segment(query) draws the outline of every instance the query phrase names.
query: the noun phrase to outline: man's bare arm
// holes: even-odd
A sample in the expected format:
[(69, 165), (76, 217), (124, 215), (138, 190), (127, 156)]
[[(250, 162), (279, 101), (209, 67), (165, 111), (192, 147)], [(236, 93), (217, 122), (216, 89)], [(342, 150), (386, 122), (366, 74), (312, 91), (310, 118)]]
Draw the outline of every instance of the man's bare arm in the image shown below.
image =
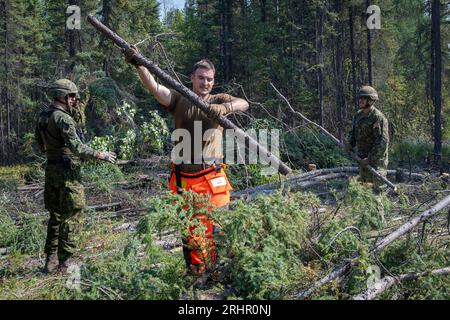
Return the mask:
[(248, 110), (249, 106), (248, 102), (245, 100), (241, 98), (232, 97), (230, 101), (229, 102), (225, 102), (223, 103), (229, 112), (227, 113), (240, 112), (244, 112)]
[(143, 84), (156, 99), (160, 104), (166, 107), (170, 105), (171, 99), (171, 91), (166, 87), (156, 82), (155, 78), (151, 74), (148, 69), (143, 66), (137, 67), (139, 76)]

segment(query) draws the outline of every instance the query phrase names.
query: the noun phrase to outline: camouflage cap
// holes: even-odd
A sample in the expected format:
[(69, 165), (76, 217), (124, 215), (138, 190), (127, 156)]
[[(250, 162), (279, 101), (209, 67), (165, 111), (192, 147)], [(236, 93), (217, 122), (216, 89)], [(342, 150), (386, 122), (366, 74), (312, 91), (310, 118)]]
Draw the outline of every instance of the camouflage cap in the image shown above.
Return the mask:
[(378, 96), (377, 92), (373, 87), (369, 86), (364, 86), (362, 87), (361, 87), (358, 93), (358, 97), (369, 97), (370, 99), (375, 100), (375, 101), (379, 99)]
[(69, 94), (74, 94), (78, 95), (78, 90), (76, 85), (71, 81), (67, 79), (58, 79), (60, 80), (56, 80), (51, 86), (50, 89), (50, 93), (53, 98), (61, 97), (64, 98)]

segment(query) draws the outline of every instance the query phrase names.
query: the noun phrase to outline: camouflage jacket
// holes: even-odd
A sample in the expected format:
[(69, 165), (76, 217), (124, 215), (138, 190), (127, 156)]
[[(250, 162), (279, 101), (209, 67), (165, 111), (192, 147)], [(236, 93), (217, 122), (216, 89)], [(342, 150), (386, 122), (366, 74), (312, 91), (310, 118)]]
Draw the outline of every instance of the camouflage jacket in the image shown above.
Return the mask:
[(82, 143), (76, 131), (77, 125), (74, 120), (69, 114), (61, 105), (55, 103), (40, 113), (36, 126), (35, 133), (35, 138), (41, 151), (45, 152), (48, 160), (61, 160), (65, 155), (76, 162), (80, 158), (86, 159), (95, 157), (96, 151), (88, 146)]
[(349, 133), (348, 140), (352, 147), (356, 147), (358, 156), (362, 158), (368, 158), (370, 164), (376, 166), (387, 167), (388, 161), (388, 149), (389, 143), (388, 122), (384, 114), (373, 106), (372, 109), (368, 114), (363, 113), (360, 109), (353, 119), (352, 129)]

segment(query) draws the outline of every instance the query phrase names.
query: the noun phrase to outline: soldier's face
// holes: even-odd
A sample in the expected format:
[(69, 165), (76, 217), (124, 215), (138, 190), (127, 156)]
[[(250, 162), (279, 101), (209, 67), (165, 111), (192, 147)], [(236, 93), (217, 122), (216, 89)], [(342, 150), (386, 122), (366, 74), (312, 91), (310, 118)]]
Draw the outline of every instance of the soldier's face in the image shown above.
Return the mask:
[(361, 109), (365, 109), (365, 108), (369, 107), (368, 100), (366, 97), (359, 97), (358, 102), (359, 106)]
[(67, 98), (67, 103), (68, 107), (74, 107), (76, 104), (76, 95), (74, 94), (69, 94), (68, 96), (67, 94), (66, 100)]
[(195, 70), (195, 72), (191, 75), (191, 79), (194, 93), (195, 93), (202, 98), (205, 98), (211, 91), (213, 87), (214, 83), (214, 71), (209, 69), (203, 68), (199, 68)]

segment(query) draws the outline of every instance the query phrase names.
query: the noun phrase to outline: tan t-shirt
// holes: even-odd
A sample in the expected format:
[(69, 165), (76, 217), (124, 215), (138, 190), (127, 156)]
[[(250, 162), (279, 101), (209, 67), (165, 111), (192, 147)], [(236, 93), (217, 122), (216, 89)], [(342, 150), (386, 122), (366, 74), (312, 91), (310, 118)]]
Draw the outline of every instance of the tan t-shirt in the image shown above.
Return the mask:
[[(223, 127), (207, 118), (206, 114), (175, 90), (171, 90), (171, 102), (166, 108), (172, 115), (174, 120), (175, 130), (180, 129), (187, 129), (189, 140), (184, 142), (183, 139), (175, 139), (175, 148), (179, 150), (172, 152), (172, 160), (178, 164), (181, 160), (185, 163), (192, 163), (198, 164), (203, 163), (223, 163), (222, 139)], [(211, 104), (219, 104), (229, 102), (234, 98), (230, 94), (221, 94), (209, 95), (205, 101)], [(185, 152), (188, 145), (190, 148), (190, 156)], [(180, 143), (184, 146), (181, 147)], [(207, 130), (214, 129), (210, 131)]]

